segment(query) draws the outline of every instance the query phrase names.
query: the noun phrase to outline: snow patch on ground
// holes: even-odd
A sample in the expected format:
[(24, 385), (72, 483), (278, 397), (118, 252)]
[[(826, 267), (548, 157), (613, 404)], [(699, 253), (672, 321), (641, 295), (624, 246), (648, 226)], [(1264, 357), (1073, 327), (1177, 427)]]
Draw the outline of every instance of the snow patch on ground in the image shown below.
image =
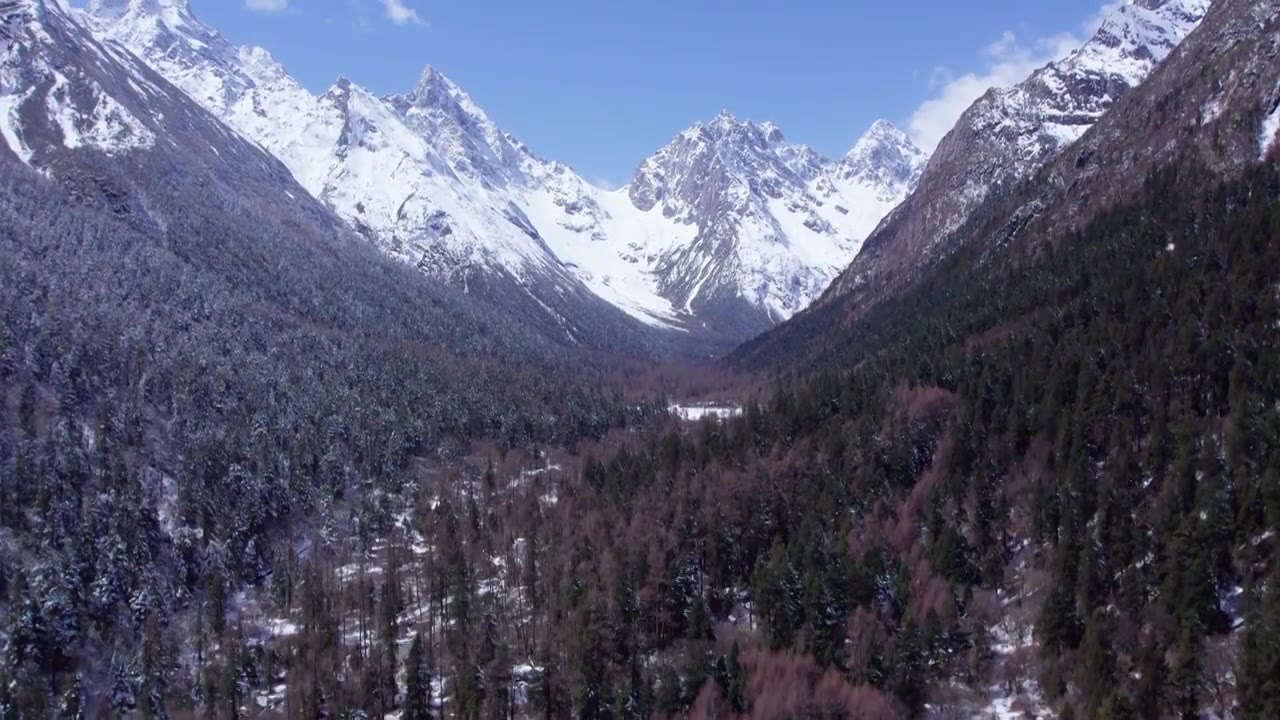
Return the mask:
[(46, 98), (48, 113), (62, 132), (64, 146), (70, 149), (93, 147), (112, 155), (122, 154), (131, 150), (149, 148), (154, 145), (155, 136), (142, 122), (94, 83), (89, 86), (92, 109), (87, 111), (80, 107), (71, 94), (71, 84), (62, 74), (56, 74), (54, 84)]
[(741, 416), (744, 410), (739, 406), (708, 404), (692, 404), (688, 405), (674, 404), (669, 407), (669, 411), (673, 413), (684, 421), (697, 422), (707, 418), (721, 420)]
[(282, 618), (272, 618), (267, 625), (267, 629), (273, 638), (279, 638), (295, 636), (300, 632), (300, 626), (294, 622), (290, 620)]
[(1261, 134), (1259, 140), (1259, 158), (1265, 160), (1268, 153), (1277, 144), (1277, 135), (1280, 134), (1280, 104), (1264, 119)]
[(33, 154), (22, 140), (19, 130), (20, 126), (17, 116), (18, 109), (28, 95), (24, 94), (12, 94), (0, 96), (0, 133), (9, 149), (14, 152), (23, 163), (30, 165)]
[(989, 717), (1001, 720), (1026, 720), (1030, 718), (1048, 718), (1053, 715), (1042, 707), (1042, 701), (1038, 688), (1031, 682), (1021, 694), (1006, 694), (1002, 692), (993, 698), (989, 706), (989, 714), (984, 713), (981, 717)]
[(1201, 125), (1207, 125), (1217, 120), (1221, 115), (1224, 108), (1222, 95), (1220, 94), (1203, 103), (1201, 111)]

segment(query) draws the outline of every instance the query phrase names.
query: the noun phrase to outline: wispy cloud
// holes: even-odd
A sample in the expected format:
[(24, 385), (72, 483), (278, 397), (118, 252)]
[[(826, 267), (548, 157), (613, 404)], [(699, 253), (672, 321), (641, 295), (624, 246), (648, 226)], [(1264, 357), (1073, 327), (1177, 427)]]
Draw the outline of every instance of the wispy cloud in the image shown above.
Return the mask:
[(289, 8), (289, 0), (245, 0), (245, 7), (252, 11), (259, 12), (272, 13), (281, 12)]
[(417, 25), (424, 26), (428, 23), (420, 16), (416, 10), (408, 6), (404, 0), (381, 0), (386, 12), (387, 18), (397, 25)]
[(909, 118), (908, 127), (913, 140), (922, 148), (932, 151), (969, 106), (992, 87), (1005, 87), (1019, 83), (1037, 69), (1072, 52), (1094, 34), (1108, 15), (1125, 3), (1112, 1), (1105, 4), (1095, 13), (1083, 21), (1076, 30), (1025, 41), (1012, 31), (1007, 31), (996, 41), (988, 45), (982, 52), (982, 66), (979, 70), (958, 74), (946, 67), (934, 68), (930, 80), (931, 97), (920, 105)]

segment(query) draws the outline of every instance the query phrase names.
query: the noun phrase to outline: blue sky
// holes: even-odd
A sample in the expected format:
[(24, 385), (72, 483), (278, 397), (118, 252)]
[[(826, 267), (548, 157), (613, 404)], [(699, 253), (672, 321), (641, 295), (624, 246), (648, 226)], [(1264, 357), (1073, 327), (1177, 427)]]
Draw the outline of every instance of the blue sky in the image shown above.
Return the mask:
[(928, 147), (985, 86), (1010, 83), (1084, 39), (1096, 23), (1105, 0), (981, 0), (975, 3), (935, 0), (908, 2), (849, 0), (653, 0), (641, 2), (582, 0), (190, 0), (195, 14), (237, 42), (265, 46), (303, 83), (318, 93), (343, 75), (379, 93), (409, 90), (425, 65), (432, 65), (464, 87), (498, 124), (542, 156), (565, 161), (591, 180), (624, 184), (637, 164), (685, 127), (727, 108), (737, 116), (776, 122), (792, 141), (808, 144), (831, 157), (843, 154), (874, 119), (887, 117)]

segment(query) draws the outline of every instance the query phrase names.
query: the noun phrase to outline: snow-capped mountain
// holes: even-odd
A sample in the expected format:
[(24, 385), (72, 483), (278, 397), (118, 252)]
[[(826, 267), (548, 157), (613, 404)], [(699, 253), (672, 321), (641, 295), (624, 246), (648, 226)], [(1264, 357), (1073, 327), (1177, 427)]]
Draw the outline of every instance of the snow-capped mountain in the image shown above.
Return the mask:
[(1002, 192), (1026, 178), (1084, 134), (1121, 97), (1142, 82), (1204, 17), (1211, 0), (1136, 0), (1111, 12), (1090, 40), (1069, 55), (1034, 72), (1026, 81), (1012, 87), (991, 89), (964, 113), (933, 153), (915, 191), (878, 226), (851, 267), (842, 274), (826, 295), (828, 299), (862, 288), (874, 288), (898, 283), (905, 274), (945, 252), (947, 237), (960, 227), (989, 196)]
[(591, 185), (565, 165), (537, 157), (519, 141), (502, 131), (461, 88), (430, 67), (410, 93), (380, 98), (345, 78), (317, 97), (308, 92), (262, 49), (237, 47), (194, 18), (185, 0), (90, 0), (85, 19), (100, 37), (120, 43), (233, 127), (284, 161), (300, 184), (385, 251), (432, 274), (474, 286), (504, 277), (570, 326), (579, 310), (566, 305), (565, 296), (599, 299), (647, 325), (736, 339), (761, 331), (804, 307), (847, 265), (874, 224), (911, 189), (925, 156), (888, 123), (878, 123), (841, 162), (827, 160), (808, 148), (787, 143), (776, 127), (739, 121), (726, 114), (706, 125), (695, 125), (641, 165), (630, 186), (611, 192)]
[(708, 124), (696, 124), (642, 164), (626, 191), (633, 207), (645, 213), (656, 232), (629, 245), (641, 259), (639, 264), (658, 276), (658, 295), (697, 314), (742, 319), (760, 328), (786, 318), (807, 305), (856, 252), (873, 225), (911, 189), (923, 164), (923, 153), (888, 123), (879, 121), (841, 162), (829, 161), (808, 147), (788, 143), (779, 129), (770, 123), (757, 124), (723, 113)]
[(101, 43), (79, 22), (76, 13), (56, 0), (0, 0), (0, 151), (58, 180), (84, 204), (108, 203), (120, 217), (161, 227), (168, 223), (156, 180), (176, 187), (201, 174), (197, 184), (212, 196), (224, 189), (224, 184), (253, 187), (260, 197), (269, 197), (280, 212), (299, 213), (329, 231), (342, 225), (295, 184), (288, 170), (268, 153), (216, 119), (135, 56), (110, 43)]
[(105, 72), (90, 72), (71, 61), (66, 48), (54, 35), (58, 28), (54, 21), (64, 14), (61, 8), (30, 0), (10, 0), (0, 3), (0, 130), (8, 150), (27, 165), (51, 152), (53, 146), (69, 149), (91, 147), (112, 156), (153, 146), (155, 139), (150, 116), (141, 108), (122, 104), (111, 91), (119, 78)]

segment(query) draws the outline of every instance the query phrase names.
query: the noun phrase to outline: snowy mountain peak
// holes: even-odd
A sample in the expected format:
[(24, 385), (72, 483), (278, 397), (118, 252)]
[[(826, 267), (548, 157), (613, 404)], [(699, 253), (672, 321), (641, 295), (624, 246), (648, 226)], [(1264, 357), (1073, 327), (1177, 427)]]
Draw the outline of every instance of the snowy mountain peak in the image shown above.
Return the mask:
[(728, 109), (722, 109), (715, 117), (711, 123), (714, 126), (722, 126), (727, 127), (737, 125), (738, 121), (735, 115)]
[(438, 70), (428, 64), (424, 69), (419, 78), (414, 90), (407, 98), (416, 106), (460, 106), (465, 104), (473, 106), (474, 110), (479, 111), (471, 99), (459, 86)]
[(1075, 76), (1088, 75), (1126, 83), (1131, 87), (1142, 81), (1154, 68), (1200, 21), (1208, 10), (1212, 0), (1142, 0), (1120, 7), (1107, 15), (1096, 33), (1085, 45), (1062, 60), (1040, 71), (1051, 82), (1064, 78), (1069, 81)]
[(344, 76), (340, 76), (320, 97), (320, 102), (330, 103), (335, 107), (339, 108), (345, 114), (348, 100), (355, 85), (351, 80)]
[(775, 125), (772, 122), (766, 121), (760, 124), (760, 128), (767, 141), (773, 144), (786, 143), (786, 139), (780, 128)]
[(855, 145), (854, 151), (866, 144), (877, 143), (912, 144), (906, 133), (889, 121), (884, 119), (877, 119), (868, 129)]
[(705, 127), (711, 136), (718, 141), (748, 139), (752, 141), (766, 141), (772, 136), (781, 142), (781, 131), (771, 122), (758, 123), (746, 118), (739, 118), (727, 110), (723, 110)]
[(888, 186), (914, 185), (926, 165), (928, 157), (904, 132), (886, 120), (877, 120), (841, 161), (840, 175), (847, 179), (860, 179), (870, 183)]
[(522, 181), (520, 163), (527, 154), (505, 133), (499, 128), (469, 95), (437, 69), (427, 65), (413, 91), (406, 95), (390, 95), (383, 99), (396, 112), (408, 128), (420, 137), (427, 139), (440, 150), (457, 174), (498, 186)]
[[(514, 276), (543, 308), (561, 307), (573, 297), (608, 303), (649, 325), (688, 328), (737, 339), (754, 334), (795, 313), (816, 296), (850, 260), (871, 228), (909, 189), (896, 166), (845, 177), (839, 164), (803, 145), (791, 144), (775, 124), (742, 119), (727, 110), (684, 131), (640, 166), (628, 187), (616, 192), (593, 187), (564, 164), (544, 161), (499, 127), (462, 88), (430, 65), (407, 93), (378, 97), (343, 77), (319, 97), (308, 92), (262, 49), (238, 47), (189, 16), (185, 3), (169, 0), (95, 0), (86, 15), (100, 36), (123, 44), (228, 124), (280, 158), (302, 186), (389, 254), (450, 279)], [(867, 153), (866, 163), (875, 163), (882, 155)]]
[(723, 111), (706, 124), (694, 124), (640, 165), (626, 191), (635, 209), (660, 216), (694, 234), (691, 241), (657, 262), (663, 277), (662, 295), (677, 305), (698, 313), (699, 308), (739, 306), (735, 312), (746, 317), (753, 311), (767, 323), (784, 318), (803, 308), (856, 253), (867, 233), (909, 191), (926, 158), (899, 130), (880, 124), (853, 157), (859, 162), (853, 169), (824, 157), (807, 146), (787, 142), (781, 128), (770, 122), (754, 122)]
[(116, 20), (128, 15), (136, 17), (153, 17), (159, 19), (172, 28), (195, 24), (195, 19), (191, 11), (188, 0), (90, 0), (86, 8), (90, 14), (105, 20)]

